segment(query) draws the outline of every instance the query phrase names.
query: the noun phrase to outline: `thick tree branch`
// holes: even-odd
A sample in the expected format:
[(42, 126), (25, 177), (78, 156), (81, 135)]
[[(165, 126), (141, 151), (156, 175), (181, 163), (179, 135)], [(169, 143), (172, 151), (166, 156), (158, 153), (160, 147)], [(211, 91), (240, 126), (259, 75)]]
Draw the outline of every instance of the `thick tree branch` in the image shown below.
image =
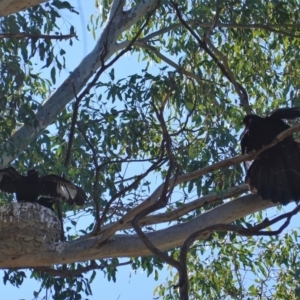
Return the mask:
[[(95, 237), (85, 240), (66, 242), (61, 242), (55, 245), (51, 249), (42, 251), (38, 248), (34, 255), (25, 251), (21, 256), (16, 257), (13, 253), (13, 251), (7, 252), (0, 251), (0, 268), (18, 268), (35, 267), (58, 264), (63, 264), (96, 259), (119, 257), (126, 257), (147, 256), (152, 254), (137, 235), (132, 235), (118, 234), (109, 240), (103, 243), (99, 237)], [(274, 206), (276, 205), (270, 201), (262, 200), (257, 195), (249, 195), (230, 201), (202, 214), (188, 222), (183, 224), (179, 224), (151, 233), (146, 234), (146, 236), (154, 246), (162, 251), (166, 251), (175, 247), (182, 246), (187, 236), (198, 230), (215, 224), (224, 223), (228, 224), (236, 220), (258, 211)], [(206, 239), (208, 234), (197, 237), (200, 239)], [(29, 241), (28, 247), (34, 247)], [(1, 245), (5, 247), (2, 240)]]
[[(12, 136), (10, 140), (1, 145), (0, 150), (2, 154), (2, 163), (0, 166), (2, 168), (15, 158), (50, 125), (57, 116), (73, 98), (73, 89), (79, 92), (84, 88), (86, 84), (97, 70), (119, 50), (116, 41), (120, 34), (128, 29), (140, 19), (148, 13), (153, 11), (158, 6), (158, 0), (153, 0), (143, 1), (125, 13), (120, 5), (126, 1), (113, 0), (112, 8), (117, 6), (119, 10), (113, 14), (114, 18), (109, 20), (106, 24), (100, 37), (95, 47), (90, 54), (87, 55), (78, 66), (64, 82), (41, 106), (35, 116), (39, 126), (37, 127), (25, 125), (15, 132)], [(102, 54), (105, 49), (106, 55), (104, 60)]]
[[(200, 236), (204, 234), (209, 234), (214, 231), (225, 232), (231, 231), (243, 236), (271, 236), (280, 234), (289, 224), (292, 217), (297, 214), (300, 210), (300, 204), (291, 211), (283, 214), (271, 220), (267, 219), (256, 225), (249, 228), (243, 228), (245, 227), (229, 224), (222, 224), (222, 223), (209, 226), (200, 230), (195, 232), (187, 238), (182, 247), (183, 252), (182, 253), (182, 259), (184, 259), (184, 253), (187, 252), (191, 244)], [(270, 231), (272, 230), (265, 231), (261, 230), (275, 224), (285, 219), (284, 225), (283, 223), (278, 230)]]
[[(157, 225), (158, 224), (174, 221), (194, 210), (198, 209), (207, 205), (210, 205), (229, 198), (236, 197), (248, 191), (248, 185), (244, 184), (236, 187), (231, 188), (226, 192), (222, 194), (212, 193), (208, 195), (199, 198), (195, 200), (183, 205), (176, 209), (173, 209), (167, 212), (163, 213), (154, 214), (150, 215), (140, 218), (139, 222), (139, 226)], [(110, 230), (116, 226), (116, 224), (109, 224), (101, 227), (101, 231), (104, 232)], [(126, 230), (132, 228), (132, 224), (131, 222), (122, 224), (122, 227), (118, 230)], [(81, 237), (77, 240), (85, 240), (90, 238), (93, 234), (88, 234)]]
[[(174, 177), (169, 180), (169, 186), (173, 188), (173, 187), (177, 185), (191, 180), (196, 179), (206, 174), (222, 168), (237, 164), (248, 160), (252, 160), (263, 151), (273, 146), (286, 137), (300, 130), (300, 123), (283, 132), (278, 135), (271, 144), (265, 146), (260, 150), (246, 155), (242, 155), (227, 159), (224, 160), (190, 173), (181, 175)], [(156, 202), (162, 194), (162, 192), (165, 186), (163, 182), (152, 194), (152, 195), (140, 204), (131, 210), (124, 216), (115, 223), (105, 232), (99, 237), (100, 241), (102, 242), (106, 241), (109, 237), (113, 236), (118, 230), (122, 230), (124, 225), (132, 221), (133, 218), (139, 213)]]
[(10, 14), (19, 12), (19, 11), (27, 9), (33, 6), (35, 6), (43, 3), (47, 1), (45, 0), (30, 0), (26, 1), (20, 0), (3, 0), (1, 1), (0, 2), (0, 15), (1, 17), (6, 16)]
[[(213, 204), (228, 198), (235, 197), (243, 193), (247, 192), (249, 188), (246, 184), (239, 185), (241, 186), (231, 188), (226, 192), (222, 194), (213, 193), (199, 198), (195, 200), (183, 205), (176, 209), (163, 213), (156, 214), (150, 215), (144, 217), (139, 220), (139, 225), (144, 226), (157, 224), (169, 222), (177, 220), (190, 212), (205, 206)], [(122, 229), (128, 229), (132, 228), (131, 224), (129, 223), (122, 227)], [(113, 226), (111, 225), (107, 225), (102, 227), (103, 232), (104, 231)]]

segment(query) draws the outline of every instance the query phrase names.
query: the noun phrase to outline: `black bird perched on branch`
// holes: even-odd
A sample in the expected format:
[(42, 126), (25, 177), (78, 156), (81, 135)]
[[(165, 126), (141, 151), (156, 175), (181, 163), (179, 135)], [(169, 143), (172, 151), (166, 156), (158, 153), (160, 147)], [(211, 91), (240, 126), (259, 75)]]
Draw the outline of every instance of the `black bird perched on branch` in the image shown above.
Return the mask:
[[(265, 150), (256, 157), (247, 172), (245, 180), (249, 186), (251, 191), (258, 194), (264, 199), (269, 199), (276, 203), (278, 202), (285, 205), (291, 201), (300, 201), (300, 144), (295, 141), (292, 136), (288, 136), (274, 146)], [(293, 108), (286, 108), (274, 110), (267, 117), (263, 118), (256, 115), (248, 115), (242, 120), (245, 125), (245, 130), (242, 137), (241, 144), (243, 154), (247, 154), (254, 150), (258, 150), (272, 142), (278, 134), (284, 131), (290, 127), (281, 119), (294, 119), (300, 116), (300, 106)]]
[(0, 169), (0, 190), (7, 193), (15, 193), (18, 202), (34, 202), (49, 208), (52, 209), (52, 206), (55, 201), (54, 198), (59, 198), (71, 204), (83, 205), (87, 198), (85, 192), (79, 187), (67, 180), (57, 175), (52, 175), (40, 176), (37, 170), (32, 169), (27, 171), (27, 176), (21, 176), (12, 166), (4, 169)]

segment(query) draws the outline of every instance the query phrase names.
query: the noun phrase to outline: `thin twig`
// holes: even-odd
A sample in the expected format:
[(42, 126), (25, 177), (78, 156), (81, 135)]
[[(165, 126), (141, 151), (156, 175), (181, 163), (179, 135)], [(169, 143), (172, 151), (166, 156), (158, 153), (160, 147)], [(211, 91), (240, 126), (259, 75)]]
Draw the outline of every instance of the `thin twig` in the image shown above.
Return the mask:
[[(250, 228), (246, 228), (230, 224), (216, 224), (202, 229), (195, 232), (188, 237), (184, 243), (181, 249), (179, 263), (183, 267), (179, 275), (179, 282), (188, 282), (187, 259), (187, 254), (190, 247), (193, 242), (201, 235), (205, 234), (209, 234), (215, 231), (222, 232), (226, 232), (231, 231), (243, 236), (255, 236), (253, 235), (262, 236), (268, 236), (277, 235), (283, 231), (287, 227), (290, 222), (291, 218), (300, 211), (300, 204), (294, 209), (288, 213), (283, 214), (271, 220), (266, 219), (262, 222)], [(272, 231), (262, 231), (262, 229), (266, 228), (284, 219), (287, 219), (284, 223), (278, 230)], [(187, 283), (184, 287), (183, 295), (187, 295), (188, 291), (188, 286)]]
[(73, 277), (78, 276), (76, 277), (81, 277), (83, 273), (86, 273), (93, 270), (102, 270), (104, 269), (113, 267), (114, 268), (121, 266), (128, 265), (132, 263), (131, 259), (130, 261), (129, 261), (117, 264), (113, 264), (103, 263), (100, 265), (97, 264), (95, 260), (92, 260), (88, 266), (75, 269), (76, 270), (71, 270), (55, 269), (50, 267), (44, 266), (46, 267), (38, 267), (34, 268), (34, 270), (46, 273), (53, 276), (66, 277)]
[[(247, 113), (247, 114), (251, 114), (251, 110), (249, 106), (248, 94), (243, 86), (235, 80), (233, 73), (228, 65), (227, 60), (224, 55), (213, 46), (209, 39), (209, 35), (205, 36), (203, 42), (201, 39), (188, 24), (183, 18), (180, 10), (177, 4), (173, 1), (171, 1), (172, 4), (180, 21), (183, 25), (191, 34), (197, 41), (199, 45), (215, 62), (225, 77), (234, 85), (235, 89), (239, 96), (242, 104)], [(217, 23), (216, 16), (213, 24), (215, 27)], [(207, 42), (213, 50), (212, 52), (207, 46)], [(218, 58), (222, 58), (223, 59), (222, 63)], [(219, 9), (217, 9), (218, 14), (219, 16)], [(218, 54), (218, 56), (215, 55), (214, 52)]]
[(0, 39), (7, 38), (11, 39), (12, 38), (18, 39), (29, 38), (35, 39), (54, 40), (62, 40), (69, 39), (75, 37), (76, 37), (76, 33), (73, 33), (65, 35), (51, 35), (37, 34), (33, 34), (27, 33), (20, 32), (16, 33), (1, 33), (0, 35)]
[[(263, 151), (273, 146), (288, 136), (295, 132), (300, 131), (300, 123), (298, 125), (291, 127), (277, 136), (271, 144), (264, 146), (261, 150), (245, 155), (241, 155), (221, 161), (193, 172), (172, 177), (168, 182), (169, 186), (173, 188), (177, 185), (191, 180), (196, 179), (206, 174), (222, 168), (237, 164), (248, 160), (252, 160)], [(163, 190), (165, 186), (165, 181), (146, 199), (140, 204), (132, 209), (115, 223), (106, 231), (100, 236), (98, 242), (103, 243), (104, 242), (119, 230), (122, 230), (123, 226), (131, 221), (137, 214), (153, 204), (161, 197)]]
[(96, 149), (90, 141), (87, 136), (85, 131), (83, 130), (79, 124), (77, 124), (77, 127), (82, 136), (86, 143), (88, 145), (92, 152), (92, 157), (95, 170), (95, 173), (93, 187), (93, 201), (95, 209), (95, 228), (97, 228), (92, 231), (94, 232), (95, 230), (97, 231), (99, 230), (100, 218), (100, 204), (98, 200), (99, 199), (98, 192), (99, 181), (100, 173), (100, 169), (98, 163), (97, 155), (97, 151)]
[(153, 14), (159, 5), (160, 4), (160, 0), (158, 0), (156, 5), (151, 12), (148, 13), (146, 20), (137, 33), (130, 42), (125, 49), (121, 50), (110, 62), (105, 65), (104, 62), (105, 58), (107, 54), (107, 49), (104, 48), (101, 54), (100, 60), (102, 61), (102, 66), (99, 70), (95, 75), (93, 79), (82, 92), (79, 97), (83, 97), (84, 95), (88, 94), (90, 90), (97, 82), (101, 74), (107, 69), (111, 66), (122, 56), (127, 52), (130, 51), (132, 46), (138, 38), (142, 32), (149, 22)]

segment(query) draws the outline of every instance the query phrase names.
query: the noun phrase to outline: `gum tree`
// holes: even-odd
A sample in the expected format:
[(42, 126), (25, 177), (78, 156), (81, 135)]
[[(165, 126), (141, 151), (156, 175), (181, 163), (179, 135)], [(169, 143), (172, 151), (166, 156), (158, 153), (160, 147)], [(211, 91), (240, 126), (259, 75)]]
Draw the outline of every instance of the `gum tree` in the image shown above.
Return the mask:
[[(91, 294), (90, 284), (98, 271), (106, 274), (108, 279), (116, 280), (116, 269), (130, 263), (134, 269), (143, 268), (159, 277), (159, 271), (165, 263), (173, 267), (169, 286), (157, 287), (157, 294), (166, 299), (182, 299), (195, 298), (228, 299), (265, 298), (296, 299), (298, 294), (298, 276), (297, 229), (280, 234), (300, 208), (291, 206), (283, 213), (279, 210), (268, 219), (266, 209), (275, 205), (247, 192), (247, 187), (243, 182), (242, 161), (253, 159), (257, 154), (240, 156), (239, 142), (242, 116), (253, 111), (262, 115), (275, 108), (298, 106), (299, 1), (266, 3), (259, 1), (150, 1), (98, 1), (99, 15), (91, 21), (89, 28), (100, 36), (93, 49), (54, 92), (50, 92), (61, 70), (68, 67), (68, 52), (59, 46), (62, 39), (71, 42), (77, 37), (72, 23), (66, 33), (57, 24), (63, 9), (80, 14), (67, 2), (55, 1), (32, 7), (19, 7), (5, 1), (2, 12), (1, 71), (1, 168), (11, 164), (21, 172), (34, 167), (42, 173), (61, 174), (84, 188), (89, 199), (84, 208), (72, 208), (57, 202), (58, 217), (51, 211), (36, 204), (13, 203), (13, 196), (2, 194), (0, 264), (4, 270), (4, 282), (21, 285), (24, 275), (23, 268), (31, 269), (33, 279), (42, 280), (40, 293), (45, 288), (50, 290), (54, 299), (80, 299), (82, 293)], [(126, 54), (132, 55), (141, 69), (122, 79), (118, 74), (118, 65), (127, 58)], [(278, 137), (277, 141), (299, 130), (296, 124), (292, 129)], [(47, 72), (43, 72), (34, 65), (36, 60)], [(245, 280), (249, 273), (254, 280)]]

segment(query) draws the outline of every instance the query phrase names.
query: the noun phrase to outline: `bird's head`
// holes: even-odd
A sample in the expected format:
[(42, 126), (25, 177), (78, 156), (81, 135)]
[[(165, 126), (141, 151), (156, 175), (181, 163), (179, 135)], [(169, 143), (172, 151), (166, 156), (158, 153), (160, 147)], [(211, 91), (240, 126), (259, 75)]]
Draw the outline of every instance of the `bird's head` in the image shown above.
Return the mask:
[(253, 124), (258, 124), (262, 119), (262, 118), (256, 115), (247, 115), (243, 120), (243, 124), (245, 125), (245, 129), (249, 129), (252, 123)]
[(251, 125), (260, 124), (262, 119), (258, 116), (253, 114), (249, 114), (251, 115), (247, 115), (243, 120), (243, 124), (245, 125), (245, 128), (240, 138), (241, 139), (242, 139), (247, 135), (249, 134), (249, 131), (251, 127)]
[(39, 172), (38, 171), (34, 169), (31, 169), (27, 171), (27, 176), (30, 177), (38, 177), (39, 176)]

